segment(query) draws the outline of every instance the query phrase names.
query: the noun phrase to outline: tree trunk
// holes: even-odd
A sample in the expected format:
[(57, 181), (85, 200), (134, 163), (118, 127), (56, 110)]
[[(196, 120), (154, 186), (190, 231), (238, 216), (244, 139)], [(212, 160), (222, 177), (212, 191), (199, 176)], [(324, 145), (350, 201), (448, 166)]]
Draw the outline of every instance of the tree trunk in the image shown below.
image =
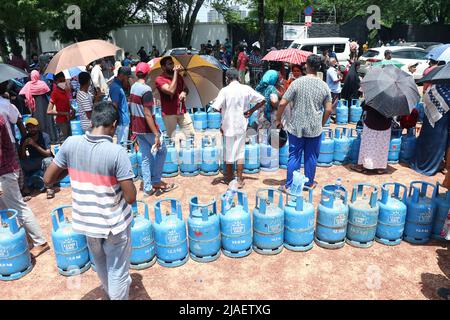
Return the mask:
[(285, 10), (284, 6), (280, 6), (278, 11), (277, 24), (275, 40), (275, 45), (276, 43), (277, 48), (281, 49), (283, 46), (283, 38), (282, 34), (283, 28), (284, 18)]
[(258, 0), (258, 18), (259, 36), (259, 40), (261, 47), (261, 52), (265, 53), (266, 46), (265, 43), (265, 15), (264, 4), (264, 0)]
[(38, 54), (40, 53), (39, 43), (38, 42), (38, 38), (39, 32), (37, 31), (33, 28), (27, 28), (26, 26), (25, 31), (25, 38), (26, 50), (24, 58), (27, 61), (31, 59), (31, 55), (35, 53)]
[(0, 29), (0, 57), (5, 64), (7, 61), (7, 57), (9, 53), (6, 40), (5, 33), (3, 29)]
[(189, 19), (189, 23), (188, 21), (187, 27), (184, 31), (183, 38), (184, 42), (184, 46), (189, 46), (191, 41), (193, 31), (198, 13), (202, 6), (205, 1), (206, 0), (197, 0), (193, 11), (192, 12), (190, 17), (188, 17)]

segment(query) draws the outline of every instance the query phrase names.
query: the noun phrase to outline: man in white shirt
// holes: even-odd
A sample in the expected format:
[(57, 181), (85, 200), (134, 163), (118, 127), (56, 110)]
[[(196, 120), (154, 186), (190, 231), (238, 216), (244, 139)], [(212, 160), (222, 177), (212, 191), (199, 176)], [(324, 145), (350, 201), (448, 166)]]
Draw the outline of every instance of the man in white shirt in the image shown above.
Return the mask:
[[(243, 172), (245, 153), (245, 140), (248, 123), (248, 118), (258, 109), (264, 105), (265, 101), (265, 97), (250, 87), (239, 83), (239, 72), (234, 68), (229, 68), (226, 74), (228, 86), (220, 90), (218, 96), (211, 107), (221, 112), (222, 118), (221, 131), (224, 137), (225, 151), (224, 159), (226, 161), (225, 182), (228, 183), (232, 180), (233, 174), (233, 164), (237, 161), (237, 167), (238, 187), (241, 188), (244, 186), (243, 177)], [(255, 106), (249, 110), (250, 104), (255, 104)]]
[(328, 86), (331, 92), (332, 97), (332, 101), (333, 115), (336, 111), (336, 107), (338, 99), (342, 90), (340, 82), (341, 78), (337, 70), (337, 60), (334, 58), (330, 58), (330, 66), (327, 71), (326, 80)]
[(109, 91), (107, 83), (103, 74), (102, 68), (101, 65), (101, 61), (97, 61), (91, 71), (91, 77), (94, 87), (96, 90), (101, 92), (101, 97), (107, 96), (109, 95)]

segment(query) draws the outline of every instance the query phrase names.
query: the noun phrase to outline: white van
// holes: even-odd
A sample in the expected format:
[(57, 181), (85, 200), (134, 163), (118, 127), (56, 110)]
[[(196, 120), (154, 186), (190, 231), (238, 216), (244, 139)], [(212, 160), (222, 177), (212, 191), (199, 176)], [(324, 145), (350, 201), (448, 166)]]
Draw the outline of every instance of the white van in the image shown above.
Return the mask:
[(335, 52), (337, 56), (339, 63), (346, 65), (347, 61), (350, 57), (350, 45), (349, 38), (339, 37), (325, 37), (321, 38), (304, 38), (298, 39), (293, 41), (289, 47), (311, 52), (315, 54), (322, 54), (322, 48), (327, 48)]

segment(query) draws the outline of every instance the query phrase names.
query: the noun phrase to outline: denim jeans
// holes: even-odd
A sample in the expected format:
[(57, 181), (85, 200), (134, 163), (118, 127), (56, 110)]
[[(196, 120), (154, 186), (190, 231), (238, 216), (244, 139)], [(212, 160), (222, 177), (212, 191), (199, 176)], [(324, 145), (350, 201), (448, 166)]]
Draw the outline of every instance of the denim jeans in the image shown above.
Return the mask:
[(166, 159), (167, 149), (163, 141), (161, 141), (161, 147), (154, 156), (151, 152), (151, 148), (155, 142), (155, 135), (152, 133), (148, 134), (138, 134), (137, 137), (139, 144), (140, 150), (142, 154), (142, 171), (144, 186), (144, 191), (149, 193), (152, 189), (152, 186), (161, 182), (162, 173), (164, 164)]
[(116, 235), (109, 234), (108, 239), (87, 237), (87, 242), (89, 251), (95, 265), (97, 274), (101, 281), (103, 288), (111, 300), (127, 300), (129, 296), (129, 290), (131, 283), (131, 278), (129, 273), (131, 250), (131, 224), (123, 231)]
[(129, 130), (129, 124), (125, 125), (118, 125), (116, 129), (117, 141), (118, 144), (122, 144), (126, 142), (128, 140)]

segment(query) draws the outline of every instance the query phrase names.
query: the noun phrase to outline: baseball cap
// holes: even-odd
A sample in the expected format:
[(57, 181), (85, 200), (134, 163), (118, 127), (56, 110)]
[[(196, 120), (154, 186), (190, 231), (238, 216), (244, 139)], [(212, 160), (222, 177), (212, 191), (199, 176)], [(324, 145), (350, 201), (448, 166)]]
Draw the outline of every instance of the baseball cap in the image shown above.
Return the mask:
[(135, 71), (136, 75), (140, 72), (141, 72), (145, 75), (149, 73), (150, 72), (150, 68), (149, 64), (144, 62), (141, 62), (137, 64)]
[(25, 125), (31, 124), (35, 126), (38, 126), (39, 124), (38, 120), (35, 118), (31, 117), (25, 120)]

